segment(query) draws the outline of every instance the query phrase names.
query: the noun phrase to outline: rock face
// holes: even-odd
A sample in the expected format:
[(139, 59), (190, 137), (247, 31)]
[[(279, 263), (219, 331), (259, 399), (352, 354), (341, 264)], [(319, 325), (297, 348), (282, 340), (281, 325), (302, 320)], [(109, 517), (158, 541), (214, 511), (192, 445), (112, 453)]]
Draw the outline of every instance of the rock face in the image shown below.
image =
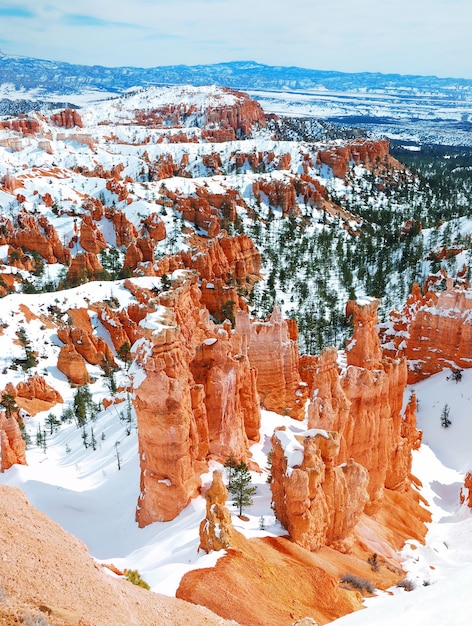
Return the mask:
[(51, 121), (57, 126), (71, 129), (75, 127), (83, 128), (83, 123), (80, 114), (73, 109), (68, 108), (60, 112), (53, 114), (51, 117)]
[[(21, 407), (21, 399), (30, 400), (39, 400), (51, 406), (63, 401), (61, 394), (50, 386), (47, 383), (42, 376), (37, 375), (33, 376), (30, 376), (27, 381), (18, 383), (15, 390), (11, 390), (14, 392), (11, 394), (17, 398), (17, 402)], [(28, 412), (31, 412), (28, 407)]]
[(0, 447), (1, 459), (0, 470), (3, 472), (15, 464), (27, 465), (25, 453), (26, 449), (26, 444), (22, 437), (20, 429), (17, 421), (13, 415), (8, 418), (3, 411), (0, 415)]
[(284, 430), (276, 430), (272, 438), (272, 478), (271, 487), (273, 498), (273, 504), (276, 515), (296, 543), (312, 551), (317, 550), (326, 545), (330, 545), (342, 551), (347, 551), (351, 543), (351, 534), (369, 498), (367, 491), (368, 479), (367, 469), (350, 459), (345, 464), (335, 467), (334, 461), (339, 451), (339, 437), (337, 433), (313, 429), (302, 436), (292, 437)]
[(0, 219), (1, 232), (0, 237), (0, 244), (9, 244), (13, 246), (36, 252), (49, 263), (54, 263), (58, 262), (65, 263), (70, 259), (70, 253), (61, 242), (56, 230), (50, 223), (45, 216), (39, 215), (34, 216), (29, 214), (25, 211), (21, 211), (18, 215), (14, 223), (3, 215)]
[(389, 146), (387, 140), (370, 141), (356, 140), (350, 144), (342, 146), (331, 147), (325, 150), (318, 151), (317, 156), (318, 163), (326, 165), (332, 169), (334, 176), (341, 178), (345, 178), (351, 163), (369, 165), (382, 160), (389, 154)]
[(173, 519), (199, 490), (198, 471), (208, 455), (225, 461), (230, 455), (239, 460), (247, 460), (248, 436), (258, 437), (260, 417), (254, 370), (244, 352), (233, 353), (229, 337), (230, 327), (218, 327), (210, 321), (208, 312), (201, 304), (201, 296), (195, 273), (186, 272), (172, 290), (160, 294), (157, 299), (147, 302), (151, 311), (140, 323), (144, 337), (137, 341), (133, 349), (136, 357), (131, 373), (135, 370), (135, 407), (137, 412), (141, 466), (141, 491), (137, 512), (138, 523), (143, 526), (157, 520), (161, 521)]
[(423, 296), (418, 285), (414, 286), (403, 311), (391, 313), (390, 320), (382, 330), (382, 341), (385, 353), (397, 357), (401, 356), (408, 358), (408, 383), (414, 383), (440, 371), (445, 368), (467, 368), (471, 366), (470, 357), (470, 347), (472, 343), (472, 290), (464, 285), (453, 287), (452, 280), (448, 278), (445, 291), (430, 291), (426, 284)]
[(83, 253), (78, 253), (72, 260), (67, 273), (67, 279), (69, 283), (75, 286), (87, 281), (90, 280), (98, 279), (103, 272), (103, 268), (95, 253), (85, 252)]
[(462, 504), (466, 503), (469, 508), (472, 508), (472, 475), (470, 471), (466, 475), (464, 481), (464, 485), (461, 489), (460, 494), (460, 501)]
[(95, 365), (102, 364), (106, 361), (112, 366), (116, 366), (111, 349), (103, 338), (92, 334), (85, 329), (66, 327), (68, 328), (59, 328), (57, 332), (59, 338), (63, 343), (74, 347), (78, 354), (82, 356), (88, 363)]
[(307, 398), (307, 385), (301, 379), (299, 373), (299, 358), (296, 326), (289, 320), (284, 320), (279, 310), (276, 306), (268, 322), (250, 321), (248, 314), (240, 311), (236, 312), (236, 319), (234, 339), (235, 346), (247, 341), (248, 356), (251, 364), (257, 371), (257, 387), (263, 408), (282, 414), (286, 414), (295, 419), (303, 419), (305, 402)]
[[(22, 623), (60, 625), (99, 624), (103, 626), (122, 624), (129, 626), (147, 626), (158, 623), (200, 626), (235, 626), (235, 622), (228, 622), (212, 613), (208, 609), (145, 590), (122, 579), (111, 576), (91, 558), (85, 546), (44, 514), (30, 505), (25, 496), (19, 489), (0, 485), (0, 549), (2, 556), (2, 582), (3, 600), (0, 604), (0, 623), (7, 625)], [(47, 572), (47, 576), (42, 576), (41, 572)], [(24, 621), (18, 615), (25, 615)]]
[(313, 550), (327, 544), (342, 550), (349, 550), (350, 534), (363, 510), (370, 514), (378, 511), (383, 501), (385, 488), (406, 491), (410, 485), (411, 451), (420, 445), (421, 437), (415, 426), (416, 398), (412, 398), (403, 416), (401, 412), (407, 379), (406, 359), (383, 358), (376, 330), (378, 300), (350, 303), (348, 310), (354, 315), (354, 335), (347, 348), (347, 366), (343, 371), (337, 364), (337, 349), (328, 347), (319, 357), (307, 357), (301, 360), (302, 375), (310, 389), (311, 401), (308, 407), (308, 425), (310, 429), (302, 441), (286, 441), (280, 431), (273, 437), (273, 490), (276, 515), (298, 543)]
[(75, 349), (74, 345), (69, 344), (61, 347), (60, 353), (59, 354), (57, 367), (68, 379), (71, 383), (79, 386), (90, 382), (90, 377), (86, 367), (85, 360)]
[(216, 551), (227, 548), (231, 545), (234, 532), (230, 514), (226, 506), (227, 494), (226, 486), (224, 485), (221, 471), (214, 471), (213, 476), (212, 485), (205, 494), (206, 504), (206, 518), (201, 522), (199, 531), (200, 537), (200, 542), (199, 549), (203, 549), (208, 553), (212, 551)]

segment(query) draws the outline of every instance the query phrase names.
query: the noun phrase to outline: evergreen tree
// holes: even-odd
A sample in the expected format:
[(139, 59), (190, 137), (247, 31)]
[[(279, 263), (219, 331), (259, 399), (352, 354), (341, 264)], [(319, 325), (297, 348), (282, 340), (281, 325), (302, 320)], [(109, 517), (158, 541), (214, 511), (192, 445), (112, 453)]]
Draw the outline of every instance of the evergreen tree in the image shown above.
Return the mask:
[(450, 419), (449, 418), (450, 412), (450, 408), (448, 404), (445, 404), (441, 413), (441, 418), (440, 416), (441, 422), (441, 426), (444, 428), (448, 428), (452, 423)]
[(243, 508), (252, 505), (254, 496), (257, 491), (256, 487), (251, 485), (251, 476), (248, 467), (244, 462), (240, 462), (233, 470), (233, 474), (231, 483), (228, 487), (234, 498), (233, 505), (239, 508), (239, 515), (242, 515)]
[(49, 413), (45, 421), (45, 423), (48, 427), (51, 435), (59, 430), (61, 424), (60, 420), (57, 419), (53, 413)]
[(6, 392), (2, 394), (0, 404), (4, 407), (6, 416), (7, 418), (11, 418), (13, 414), (18, 411), (18, 407), (16, 403), (15, 397), (10, 394)]

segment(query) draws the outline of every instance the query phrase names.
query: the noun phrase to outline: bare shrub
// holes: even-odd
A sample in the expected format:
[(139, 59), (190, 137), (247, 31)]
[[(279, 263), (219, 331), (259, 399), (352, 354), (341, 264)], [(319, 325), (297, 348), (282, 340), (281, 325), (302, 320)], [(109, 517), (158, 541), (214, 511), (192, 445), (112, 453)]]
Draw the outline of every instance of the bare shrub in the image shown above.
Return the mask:
[(363, 592), (373, 593), (375, 590), (375, 585), (370, 581), (361, 577), (357, 576), (353, 574), (347, 573), (341, 577), (341, 582), (345, 583), (349, 585), (353, 588)]
[(378, 561), (378, 555), (375, 553), (366, 560), (369, 564), (372, 570), (373, 571), (377, 572), (380, 568), (380, 564)]
[(406, 591), (411, 591), (415, 589), (415, 583), (412, 581), (406, 578), (404, 578), (397, 583), (397, 587), (403, 588)]

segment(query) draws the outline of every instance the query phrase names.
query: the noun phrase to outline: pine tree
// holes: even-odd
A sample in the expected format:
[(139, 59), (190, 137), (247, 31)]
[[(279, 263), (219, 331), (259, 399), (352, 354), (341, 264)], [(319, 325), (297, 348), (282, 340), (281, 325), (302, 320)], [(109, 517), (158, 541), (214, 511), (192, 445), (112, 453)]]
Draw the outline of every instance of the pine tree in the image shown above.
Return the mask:
[(449, 418), (450, 412), (450, 408), (448, 404), (445, 404), (442, 411), (441, 416), (441, 426), (444, 428), (448, 428), (452, 423), (450, 419)]
[(46, 419), (45, 418), (45, 423), (49, 428), (50, 435), (54, 434), (53, 433), (58, 431), (61, 424), (61, 422), (57, 419), (53, 413), (49, 413)]
[(239, 514), (241, 517), (243, 508), (252, 505), (253, 501), (252, 497), (257, 492), (257, 488), (255, 486), (251, 486), (251, 476), (247, 466), (243, 461), (234, 468), (231, 483), (228, 487), (234, 498), (233, 505), (239, 508)]
[(1, 397), (0, 405), (4, 407), (6, 416), (7, 418), (11, 418), (13, 414), (18, 411), (18, 407), (14, 396), (8, 393), (3, 393)]

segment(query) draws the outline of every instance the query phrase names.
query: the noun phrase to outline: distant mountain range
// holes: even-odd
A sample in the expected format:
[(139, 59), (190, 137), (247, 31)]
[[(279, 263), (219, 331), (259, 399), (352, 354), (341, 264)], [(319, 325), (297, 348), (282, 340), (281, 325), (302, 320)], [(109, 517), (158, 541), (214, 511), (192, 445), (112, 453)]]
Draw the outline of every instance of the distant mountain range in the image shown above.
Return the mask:
[(90, 66), (7, 55), (0, 52), (0, 115), (16, 115), (34, 110), (45, 111), (60, 107), (84, 105), (92, 100), (101, 100), (142, 88), (157, 86), (190, 84), (196, 86), (217, 85), (247, 92), (261, 104), (266, 112), (284, 116), (324, 120), (344, 127), (354, 127), (404, 142), (410, 140), (424, 144), (440, 144), (472, 147), (472, 80), (468, 79), (373, 73), (348, 73), (315, 70), (297, 67), (270, 66), (248, 61), (191, 66), (181, 65), (147, 68)]
[(472, 80), (465, 79), (373, 73), (345, 73), (333, 71), (324, 71), (295, 67), (269, 66), (250, 61), (245, 61), (193, 66), (180, 65), (148, 68), (89, 66), (0, 54), (0, 85), (10, 84), (15, 90), (29, 92), (33, 90), (38, 98), (54, 94), (64, 96), (87, 90), (103, 92), (120, 93), (134, 87), (145, 87), (157, 85), (182, 84), (204, 85), (213, 84), (244, 90), (281, 90), (294, 91), (309, 90), (387, 92), (403, 92), (407, 95), (414, 94), (441, 95), (445, 100), (461, 98), (472, 99)]

